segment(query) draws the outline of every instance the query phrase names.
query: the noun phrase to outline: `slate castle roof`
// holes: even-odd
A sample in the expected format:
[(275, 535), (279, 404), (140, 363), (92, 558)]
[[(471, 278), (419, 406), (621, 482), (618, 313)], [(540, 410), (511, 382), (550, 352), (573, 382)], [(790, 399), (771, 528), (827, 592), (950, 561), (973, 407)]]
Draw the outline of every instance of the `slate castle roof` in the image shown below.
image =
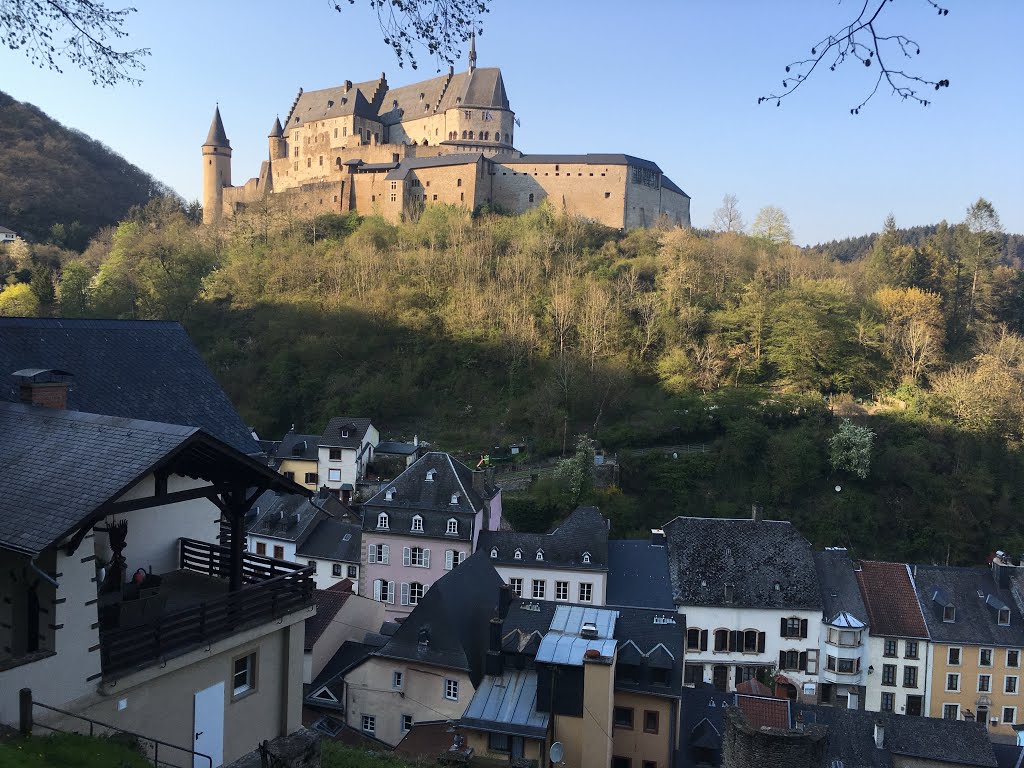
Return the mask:
[(856, 575), (862, 598), (865, 604), (871, 636), (901, 637), (928, 639), (928, 632), (908, 565), (903, 564), (872, 561), (862, 561)]
[[(999, 587), (995, 582), (990, 569), (946, 566), (914, 566), (917, 595), (933, 642), (1018, 647), (1024, 646), (1024, 620), (1008, 589)], [(997, 622), (998, 608), (1008, 608), (1010, 612), (1010, 626), (1000, 626)], [(943, 605), (952, 605), (955, 609), (955, 621), (943, 622)]]
[[(669, 570), (675, 604), (681, 606), (729, 606), (761, 608), (821, 610), (822, 603), (811, 546), (788, 521), (678, 517), (663, 526), (667, 538)], [(727, 587), (731, 587), (732, 601), (727, 599)]]
[[(363, 531), (381, 533), (398, 533), (405, 535), (468, 540), (472, 539), (471, 518), (486, 504), (473, 485), (474, 472), (464, 464), (443, 452), (430, 452), (425, 454), (363, 504)], [(447, 520), (452, 517), (459, 521), (459, 532), (457, 536), (447, 535)], [(383, 532), (377, 528), (378, 514), (385, 511), (389, 517), (389, 528)], [(412, 518), (418, 514), (423, 518), (423, 533), (412, 532)], [(389, 492), (393, 489), (393, 498), (388, 499)], [(452, 498), (457, 494), (456, 502), (452, 504)]]
[[(496, 557), (491, 557), (492, 562), (496, 564), (528, 567), (565, 568), (584, 570), (608, 570), (608, 522), (596, 507), (579, 507), (548, 534), (522, 533), (510, 530), (492, 531), (480, 531), (477, 548), (489, 556), (496, 551)], [(538, 551), (543, 552), (543, 562), (538, 562), (536, 558)], [(517, 560), (515, 554), (518, 549), (522, 557)], [(589, 563), (584, 562), (584, 554), (589, 555)]]
[(846, 549), (835, 548), (813, 553), (820, 586), (823, 606), (823, 615), (826, 622), (832, 624), (843, 623), (842, 614), (846, 614), (863, 624), (868, 624), (868, 614), (860, 593), (853, 564)]
[(179, 323), (158, 321), (0, 318), (0, 401), (19, 401), (17, 382), (8, 375), (25, 368), (61, 369), (72, 374), (67, 406), (71, 410), (195, 427), (246, 454), (260, 453), (259, 446)]
[(656, 545), (646, 540), (613, 540), (608, 542), (608, 570), (606, 594), (606, 606), (629, 606), (675, 610), (669, 571), (667, 547), (663, 545)]

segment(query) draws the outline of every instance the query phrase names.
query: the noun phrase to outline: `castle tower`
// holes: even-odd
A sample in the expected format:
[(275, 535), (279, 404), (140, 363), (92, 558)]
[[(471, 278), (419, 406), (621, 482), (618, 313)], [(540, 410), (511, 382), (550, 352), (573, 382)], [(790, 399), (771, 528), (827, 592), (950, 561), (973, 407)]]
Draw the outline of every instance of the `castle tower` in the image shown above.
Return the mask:
[(223, 202), (223, 188), (231, 185), (231, 148), (225, 132), (218, 105), (216, 109), (206, 141), (202, 146), (203, 166), (203, 220), (205, 224), (213, 223), (220, 219)]
[(269, 143), (269, 158), (272, 161), (287, 158), (287, 148), (285, 140), (283, 136), (283, 128), (279, 119), (277, 118), (268, 137)]
[(475, 24), (474, 27), (471, 31), (471, 36), (469, 53), (468, 58), (469, 68), (469, 72), (472, 73), (476, 70), (477, 56), (475, 42)]

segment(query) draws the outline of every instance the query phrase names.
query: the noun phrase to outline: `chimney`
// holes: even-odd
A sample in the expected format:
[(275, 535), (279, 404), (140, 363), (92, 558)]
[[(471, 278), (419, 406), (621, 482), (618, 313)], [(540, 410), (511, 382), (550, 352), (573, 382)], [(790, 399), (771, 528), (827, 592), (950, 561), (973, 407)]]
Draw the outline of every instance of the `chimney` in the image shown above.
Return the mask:
[(503, 657), (501, 648), (502, 634), (502, 620), (496, 617), (491, 619), (489, 626), (489, 645), (485, 660), (485, 674), (499, 676), (503, 674)]
[(874, 741), (877, 749), (884, 749), (884, 722), (880, 719), (875, 721), (874, 726)]
[(751, 504), (751, 519), (756, 522), (760, 520), (763, 512), (763, 507), (757, 503)]
[(580, 638), (591, 639), (598, 639), (598, 633), (596, 624), (589, 622), (585, 622), (581, 625), (580, 634)]
[(499, 590), (498, 617), (503, 620), (507, 616), (512, 600), (512, 592), (511, 587), (507, 584), (502, 584)]
[(69, 372), (57, 369), (25, 369), (14, 372), (12, 376), (19, 382), (19, 398), (21, 402), (31, 405), (62, 410), (67, 409), (67, 399), (71, 376)]
[(650, 543), (654, 546), (665, 546), (666, 542), (666, 535), (663, 529), (655, 528), (651, 530), (651, 536)]

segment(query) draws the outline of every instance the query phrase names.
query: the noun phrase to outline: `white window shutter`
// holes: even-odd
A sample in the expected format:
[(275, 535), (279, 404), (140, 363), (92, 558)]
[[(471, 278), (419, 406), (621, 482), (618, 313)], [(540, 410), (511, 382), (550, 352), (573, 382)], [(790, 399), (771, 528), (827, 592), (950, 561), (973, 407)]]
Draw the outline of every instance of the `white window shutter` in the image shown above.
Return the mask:
[(467, 552), (463, 551), (458, 553), (458, 563), (460, 564), (465, 561)]
[(374, 588), (374, 600), (379, 602), (381, 599), (381, 590), (382, 582), (380, 579), (376, 579), (373, 584)]
[(411, 565), (411, 551), (410, 547), (403, 547), (403, 565), (407, 567)]
[(410, 584), (402, 582), (401, 585), (401, 605), (406, 606), (410, 604)]
[(389, 564), (389, 545), (385, 544), (380, 546), (382, 547), (380, 562), (385, 565)]
[(430, 549), (425, 547), (423, 555), (423, 561), (424, 567), (429, 568), (430, 566)]
[(454, 566), (454, 556), (455, 554), (453, 550), (446, 550), (445, 569), (448, 570), (452, 570)]
[(388, 585), (388, 602), (394, 605), (395, 599), (395, 582), (389, 580)]

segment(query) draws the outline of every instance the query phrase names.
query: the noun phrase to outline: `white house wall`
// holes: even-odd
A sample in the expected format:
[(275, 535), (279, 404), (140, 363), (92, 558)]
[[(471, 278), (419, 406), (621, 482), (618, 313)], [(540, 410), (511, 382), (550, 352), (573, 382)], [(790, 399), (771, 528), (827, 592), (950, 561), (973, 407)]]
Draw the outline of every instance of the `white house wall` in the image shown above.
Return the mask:
[(596, 606), (605, 606), (607, 573), (599, 571), (577, 571), (566, 569), (544, 568), (531, 565), (519, 567), (502, 564), (494, 567), (505, 583), (510, 583), (511, 578), (523, 578), (523, 598), (532, 600), (532, 581), (541, 580), (545, 582), (544, 600), (555, 601), (555, 581), (569, 581), (569, 595), (567, 600), (558, 602), (579, 603), (579, 587), (582, 582), (592, 584), (592, 604)]

